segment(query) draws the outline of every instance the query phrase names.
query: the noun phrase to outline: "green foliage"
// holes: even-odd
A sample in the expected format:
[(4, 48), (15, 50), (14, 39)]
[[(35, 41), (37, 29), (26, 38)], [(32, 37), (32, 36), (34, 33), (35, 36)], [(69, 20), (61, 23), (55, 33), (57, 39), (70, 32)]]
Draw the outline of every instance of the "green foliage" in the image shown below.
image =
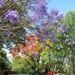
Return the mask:
[[(69, 68), (65, 66), (68, 65), (71, 67), (70, 63), (71, 64), (69, 61), (72, 61), (70, 59), (72, 58), (68, 56), (71, 55), (70, 50), (66, 44), (65, 45), (65, 41), (66, 37), (65, 36), (60, 36), (60, 37), (59, 41), (56, 41), (52, 42), (53, 41), (49, 42), (49, 39), (46, 43), (47, 46), (45, 47), (48, 48), (40, 53), (40, 58), (41, 64), (40, 62), (40, 67), (43, 67), (41, 69), (44, 70), (46, 67), (47, 65), (48, 69), (50, 65), (50, 70), (55, 73), (66, 73), (66, 70)], [(61, 38), (63, 37), (64, 39)], [(49, 54), (50, 52), (50, 56)], [(51, 43), (51, 46), (50, 44)], [(69, 60), (66, 60), (67, 59)], [(43, 68), (44, 68), (44, 69), (43, 69)]]
[[(33, 62), (28, 59), (24, 57), (23, 57), (19, 59), (15, 60), (16, 56), (13, 60), (13, 62), (11, 64), (13, 70), (17, 73), (23, 74), (24, 72), (26, 74), (27, 72), (28, 74), (31, 69), (32, 64), (33, 66)], [(16, 65), (16, 66), (15, 67), (15, 65)]]
[(68, 11), (63, 19), (63, 21), (69, 28), (69, 32), (68, 33), (69, 37), (74, 37), (75, 29), (75, 11), (69, 11), (69, 13)]
[(6, 52), (4, 50), (0, 50), (0, 71), (4, 70), (8, 70), (10, 68), (9, 63), (9, 61), (6, 56)]

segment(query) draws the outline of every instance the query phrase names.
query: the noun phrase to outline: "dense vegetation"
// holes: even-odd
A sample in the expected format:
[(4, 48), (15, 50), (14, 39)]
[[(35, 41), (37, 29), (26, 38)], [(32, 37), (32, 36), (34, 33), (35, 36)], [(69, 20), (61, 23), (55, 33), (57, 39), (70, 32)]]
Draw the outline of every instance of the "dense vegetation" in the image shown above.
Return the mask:
[(65, 16), (58, 11), (59, 10), (53, 9), (49, 12), (48, 13), (47, 8), (46, 4), (47, 4), (45, 0), (4, 0), (6, 1), (2, 0), (0, 2), (0, 39), (0, 49), (4, 48), (4, 47), (10, 50), (10, 54), (11, 54), (13, 58), (11, 63), (9, 63), (8, 59), (7, 59), (5, 51), (1, 50), (0, 51), (0, 71), (5, 70), (9, 70), (11, 65), (11, 70), (12, 70), (17, 73), (44, 73), (46, 68), (48, 68), (48, 70), (53, 72), (54, 73), (64, 73), (67, 75), (73, 75), (74, 70), (75, 68), (74, 63), (75, 47), (74, 49), (75, 41), (75, 35), (74, 37), (75, 29), (74, 23), (75, 19), (75, 11), (69, 11)]

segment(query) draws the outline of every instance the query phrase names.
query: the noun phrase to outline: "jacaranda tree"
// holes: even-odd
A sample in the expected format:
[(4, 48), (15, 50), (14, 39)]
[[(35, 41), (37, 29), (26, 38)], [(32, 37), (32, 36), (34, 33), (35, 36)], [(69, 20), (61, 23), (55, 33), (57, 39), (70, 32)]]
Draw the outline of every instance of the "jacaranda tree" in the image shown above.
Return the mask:
[(12, 42), (14, 44), (19, 43), (24, 41), (25, 36), (28, 31), (26, 28), (31, 29), (33, 28), (31, 24), (28, 20), (28, 12), (30, 11), (28, 11), (30, 7), (33, 3), (33, 1), (29, 0), (0, 0), (0, 38), (1, 36), (0, 41), (0, 48), (4, 47), (2, 46), (5, 45), (6, 45), (9, 49), (11, 45), (12, 47)]
[(13, 48), (12, 49), (10, 52), (12, 55), (14, 60), (16, 56), (17, 58), (19, 56), (20, 57), (24, 57), (26, 59), (25, 62), (27, 59), (29, 60), (34, 63), (29, 63), (29, 66), (31, 64), (30, 68), (31, 67), (33, 66), (34, 67), (34, 71), (38, 71), (35, 69), (39, 69), (40, 53), (41, 52), (44, 50), (45, 50), (46, 46), (47, 45), (38, 43), (40, 39), (38, 39), (40, 38), (34, 35), (29, 34), (26, 38), (26, 39), (25, 43), (23, 43), (19, 45), (17, 45)]

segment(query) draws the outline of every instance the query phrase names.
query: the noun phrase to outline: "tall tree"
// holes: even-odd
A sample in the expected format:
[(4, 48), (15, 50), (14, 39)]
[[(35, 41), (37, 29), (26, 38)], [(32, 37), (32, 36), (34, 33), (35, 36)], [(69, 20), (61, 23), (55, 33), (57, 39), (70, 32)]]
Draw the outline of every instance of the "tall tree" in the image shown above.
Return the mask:
[(0, 41), (0, 48), (4, 47), (3, 46), (4, 43), (7, 47), (11, 48), (9, 47), (12, 46), (11, 43), (16, 44), (16, 43), (20, 43), (21, 40), (21, 42), (24, 41), (24, 38), (26, 34), (28, 31), (27, 32), (26, 28), (30, 29), (33, 28), (31, 24), (28, 20), (28, 16), (27, 16), (29, 8), (32, 4), (33, 2), (30, 1), (32, 0), (1, 0), (0, 3), (0, 38), (1, 36)]
[[(75, 31), (75, 21), (74, 23), (75, 17), (75, 11), (69, 11), (69, 13), (68, 11), (63, 19), (64, 23), (68, 26), (69, 30), (66, 34), (67, 36), (66, 41), (68, 45), (66, 46), (68, 47), (67, 50), (69, 49), (69, 51), (67, 55), (67, 60), (68, 58), (69, 64), (70, 66), (68, 70), (67, 69), (68, 73), (66, 74), (74, 74), (75, 65), (74, 67), (75, 61), (74, 63), (75, 59), (74, 56), (75, 58), (74, 54), (75, 56), (75, 46), (74, 48), (75, 42), (75, 35), (74, 37)], [(70, 68), (71, 68), (71, 69), (70, 70)]]

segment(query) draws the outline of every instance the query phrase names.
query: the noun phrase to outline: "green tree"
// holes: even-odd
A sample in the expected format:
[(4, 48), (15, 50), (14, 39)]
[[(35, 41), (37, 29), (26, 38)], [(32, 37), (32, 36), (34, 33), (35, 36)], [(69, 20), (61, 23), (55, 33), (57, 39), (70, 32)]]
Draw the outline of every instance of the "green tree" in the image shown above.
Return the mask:
[[(53, 41), (53, 47), (50, 46), (50, 42), (47, 41), (47, 50), (44, 50), (40, 55), (41, 59), (40, 57), (41, 62), (40, 65), (43, 71), (45, 71), (43, 70), (47, 67), (46, 66), (49, 68), (51, 68), (49, 69), (55, 73), (53, 74), (58, 73), (66, 73), (67, 75), (71, 75), (72, 74), (72, 70), (71, 57), (71, 52), (70, 48), (65, 42), (66, 37), (62, 34), (60, 37), (60, 39), (57, 39), (60, 41)], [(50, 54), (50, 55), (47, 54), (51, 53)]]
[(6, 52), (4, 50), (0, 50), (0, 71), (7, 70), (9, 70), (10, 66), (9, 65), (9, 61), (6, 55)]
[(67, 12), (63, 19), (63, 21), (69, 28), (68, 36), (74, 38), (75, 38), (74, 34), (75, 32), (75, 11), (70, 11), (68, 12)]
[[(13, 70), (17, 73), (23, 74), (30, 73), (31, 73), (32, 69), (32, 65), (33, 67), (34, 65), (33, 61), (24, 56), (23, 57), (17, 56), (16, 55), (13, 59), (12, 63), (11, 64)], [(15, 67), (15, 65), (16, 65), (16, 66)], [(35, 71), (35, 70), (34, 69), (34, 71)]]
[[(68, 54), (66, 55), (68, 60), (68, 63), (67, 64), (69, 65), (69, 67), (67, 67), (68, 69), (67, 69), (67, 75), (71, 75), (73, 73), (73, 67), (72, 67), (74, 64), (72, 64), (75, 63), (75, 62), (73, 62), (73, 59), (74, 59), (74, 61), (75, 61), (75, 58), (74, 58), (75, 56), (72, 55), (75, 55), (75, 48), (74, 48), (74, 45), (75, 43), (74, 42), (75, 42), (75, 36), (74, 35), (75, 34), (75, 11), (70, 11), (66, 13), (65, 17), (63, 18), (64, 23), (68, 26), (69, 29), (68, 29), (68, 32), (66, 34), (67, 35), (66, 41), (67, 40), (67, 43), (68, 45), (67, 45), (67, 51), (68, 51)], [(75, 70), (75, 67), (74, 67)], [(74, 51), (72, 52), (72, 51)], [(69, 50), (68, 50), (69, 49)], [(67, 53), (67, 52), (66, 52)], [(68, 63), (69, 63), (69, 64)]]

